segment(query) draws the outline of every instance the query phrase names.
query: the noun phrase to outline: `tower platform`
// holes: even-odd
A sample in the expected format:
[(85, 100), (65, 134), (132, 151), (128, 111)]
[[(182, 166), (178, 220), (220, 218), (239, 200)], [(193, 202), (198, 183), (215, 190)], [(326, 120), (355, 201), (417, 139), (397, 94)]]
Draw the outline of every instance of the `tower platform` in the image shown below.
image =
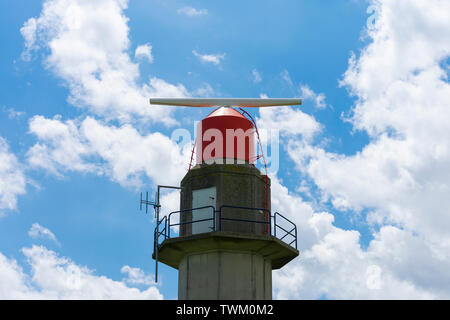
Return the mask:
[(225, 231), (213, 231), (215, 232), (204, 233), (181, 237), (169, 238), (163, 241), (159, 247), (159, 261), (178, 270), (180, 263), (185, 256), (202, 252), (222, 250), (248, 252), (258, 254), (271, 261), (271, 269), (279, 269), (299, 255), (299, 251), (276, 237), (271, 235), (242, 234)]
[(279, 269), (299, 255), (298, 250), (272, 235), (241, 234), (225, 231), (213, 231), (215, 232), (204, 233), (167, 239), (162, 242), (158, 250), (158, 260), (178, 270), (178, 298), (182, 300), (247, 300), (251, 299), (262, 300), (272, 300), (272, 269)]

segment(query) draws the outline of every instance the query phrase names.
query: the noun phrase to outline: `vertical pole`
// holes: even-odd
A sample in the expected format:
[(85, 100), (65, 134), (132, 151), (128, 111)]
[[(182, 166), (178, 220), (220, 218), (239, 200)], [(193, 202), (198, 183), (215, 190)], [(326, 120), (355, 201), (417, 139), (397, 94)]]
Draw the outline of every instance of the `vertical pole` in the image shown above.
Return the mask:
[(276, 238), (276, 229), (277, 225), (276, 222), (276, 218), (277, 212), (275, 212), (274, 217), (274, 235)]
[(160, 186), (158, 185), (157, 191), (156, 210), (156, 216), (157, 236), (156, 242), (155, 259), (155, 281), (157, 284), (158, 280), (158, 254), (159, 248), (158, 244), (159, 240), (159, 221), (160, 201)]
[(190, 171), (192, 167), (193, 157), (196, 144), (196, 140), (194, 140), (194, 144), (193, 144), (191, 156), (190, 161), (189, 167), (188, 171)]
[(271, 220), (271, 214), (269, 210), (268, 214), (269, 218), (269, 235), (272, 235), (272, 231)]
[(170, 238), (170, 229), (171, 225), (170, 222), (171, 214), (169, 214), (168, 217), (167, 222), (168, 220), (168, 232), (167, 230), (168, 234), (168, 238)]
[(295, 247), (297, 250), (297, 229), (296, 225), (294, 225), (295, 229)]
[[(161, 207), (160, 202), (160, 189), (163, 188), (177, 189), (181, 189), (180, 187), (166, 186), (162, 185), (158, 185), (156, 195), (156, 203), (152, 205), (155, 207), (156, 221), (157, 237), (155, 243), (156, 243), (155, 252), (155, 282), (159, 281), (158, 280), (158, 273), (159, 247), (158, 243), (159, 241), (159, 237), (160, 207)], [(167, 234), (167, 227), (170, 228), (170, 222), (168, 227), (167, 225), (167, 219), (165, 222), (165, 238)]]
[(212, 208), (213, 214), (213, 220), (214, 230), (212, 231), (216, 231), (216, 214), (215, 207)]

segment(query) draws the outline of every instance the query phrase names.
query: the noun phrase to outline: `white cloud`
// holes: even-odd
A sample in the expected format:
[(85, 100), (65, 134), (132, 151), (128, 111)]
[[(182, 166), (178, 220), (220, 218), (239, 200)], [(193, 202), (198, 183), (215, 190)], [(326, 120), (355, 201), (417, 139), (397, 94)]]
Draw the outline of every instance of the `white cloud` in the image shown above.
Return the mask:
[(22, 252), (25, 256), (31, 268), (30, 274), (25, 273), (15, 260), (9, 259), (0, 253), (0, 299), (81, 299), (85, 300), (98, 299), (163, 299), (162, 295), (155, 286), (150, 286), (145, 290), (129, 287), (123, 282), (119, 281), (115, 281), (104, 276), (95, 275), (94, 271), (82, 266), (78, 265), (70, 259), (65, 257), (59, 257), (57, 253), (40, 246), (33, 245), (31, 248), (23, 248)]
[[(357, 130), (365, 130), (372, 140), (362, 151), (352, 156), (335, 155), (317, 151), (306, 169), (317, 184), (331, 199), (337, 208), (359, 210), (367, 208), (373, 211), (370, 216), (372, 222), (392, 222), (434, 240), (450, 244), (450, 218), (448, 214), (450, 185), (450, 115), (448, 105), (450, 97), (450, 87), (445, 71), (441, 69), (440, 62), (450, 55), (450, 31), (444, 37), (435, 34), (435, 30), (450, 30), (448, 19), (443, 19), (441, 11), (447, 12), (440, 1), (430, 1), (425, 4), (419, 1), (399, 1), (395, 3), (381, 1), (380, 14), (377, 29), (368, 31), (373, 40), (363, 51), (359, 59), (353, 57), (342, 81), (358, 98), (350, 119)], [(304, 150), (293, 147), (291, 153), (295, 159)]]
[[(300, 95), (303, 100), (309, 100), (313, 102), (317, 108), (321, 109), (325, 108), (327, 104), (325, 103), (326, 98), (324, 94), (322, 93), (317, 94), (306, 84), (301, 84), (299, 87), (299, 91)], [(283, 70), (280, 75), (281, 75), (282, 79), (291, 87), (295, 86), (288, 71), (287, 70)]]
[(130, 284), (135, 285), (153, 285), (155, 284), (154, 277), (150, 275), (145, 274), (145, 272), (139, 268), (134, 268), (127, 265), (126, 265), (121, 268), (121, 273), (127, 274), (127, 279), (126, 277), (123, 281)]
[(83, 158), (89, 157), (92, 152), (86, 144), (79, 132), (78, 124), (74, 121), (70, 120), (65, 122), (60, 121), (58, 117), (52, 119), (48, 119), (41, 116), (35, 116), (30, 119), (29, 123), (30, 133), (36, 135), (39, 139), (46, 143), (38, 143), (29, 149), (27, 153), (29, 164), (33, 167), (39, 167), (47, 170), (53, 174), (60, 176), (59, 170), (69, 170), (87, 172), (92, 172), (101, 171), (101, 169), (94, 165), (83, 160)]
[(209, 97), (213, 96), (214, 92), (214, 90), (209, 83), (204, 83), (202, 87), (200, 87), (193, 92), (194, 96), (199, 97)]
[(39, 293), (30, 285), (29, 280), (27, 276), (24, 272), (21, 266), (18, 265), (17, 261), (8, 258), (1, 253), (0, 254), (0, 299), (39, 299), (40, 297)]
[[(33, 52), (40, 49), (45, 50), (45, 66), (66, 82), (70, 91), (69, 102), (75, 106), (84, 108), (108, 119), (118, 119), (126, 123), (136, 117), (172, 125), (176, 123), (171, 115), (173, 109), (160, 106), (149, 106), (148, 98), (158, 96), (181, 97), (190, 95), (182, 84), (173, 85), (154, 77), (146, 84), (138, 84), (139, 72), (138, 64), (132, 62), (128, 54), (130, 43), (128, 36), (129, 30), (127, 23), (128, 19), (123, 12), (127, 6), (127, 1), (121, 0), (87, 1), (47, 0), (39, 17), (30, 19), (24, 23), (21, 32), (25, 40), (24, 58), (28, 60)], [(147, 55), (149, 47), (141, 47), (145, 52), (140, 54)]]
[(178, 14), (183, 14), (188, 16), (191, 17), (205, 15), (209, 14), (207, 9), (196, 9), (192, 7), (186, 6), (188, 7), (184, 7), (177, 10)]
[(15, 210), (17, 207), (17, 199), (19, 195), (25, 194), (26, 190), (26, 179), (22, 168), (15, 155), (9, 151), (9, 148), (6, 140), (0, 137), (0, 217), (4, 214), (5, 210)]
[[(328, 233), (310, 248), (301, 252), (301, 257), (287, 265), (282, 270), (274, 272), (274, 286), (277, 299), (315, 299), (323, 297), (330, 299), (432, 299), (449, 297), (448, 289), (427, 286), (422, 286), (416, 277), (409, 279), (407, 269), (402, 269), (400, 273), (396, 272), (391, 259), (383, 259), (382, 252), (375, 251), (370, 249), (366, 251), (361, 249), (359, 242), (359, 232), (351, 230), (345, 230), (332, 226), (332, 216), (325, 214), (312, 216), (308, 225), (313, 229), (329, 228)], [(401, 263), (408, 263), (415, 262), (419, 255), (406, 261), (402, 259)], [(389, 241), (384, 239), (384, 244), (389, 247)]]
[(258, 83), (262, 81), (262, 78), (259, 72), (255, 69), (253, 69), (252, 72), (253, 77), (253, 81), (254, 83)]
[(312, 100), (317, 108), (322, 109), (326, 107), (325, 99), (326, 99), (325, 95), (322, 93), (317, 94), (307, 85), (301, 85), (300, 87), (301, 97), (305, 100)]
[[(161, 195), (160, 202), (162, 207), (161, 208), (161, 213), (160, 211), (161, 216), (167, 215), (172, 212), (177, 211), (179, 210), (180, 206), (180, 190), (173, 190), (169, 192), (168, 193), (166, 189), (166, 192)], [(164, 193), (164, 188), (163, 191)]]
[(38, 49), (38, 45), (36, 43), (36, 38), (37, 20), (34, 18), (30, 18), (30, 19), (26, 21), (20, 31), (21, 31), (22, 36), (24, 37), (26, 50), (23, 51), (21, 56), (24, 61), (30, 61), (31, 59), (31, 51)]
[(201, 62), (206, 63), (212, 63), (216, 65), (219, 65), (224, 58), (225, 57), (225, 53), (221, 54), (201, 54), (194, 50), (192, 52), (196, 57), (200, 59)]
[[(172, 212), (180, 210), (180, 190), (175, 190), (168, 192), (167, 191), (161, 197), (160, 201), (161, 205), (161, 209), (160, 216), (168, 216)], [(171, 221), (169, 222), (172, 224), (179, 223), (180, 214), (175, 214), (170, 217)], [(179, 226), (174, 226), (170, 228), (177, 234), (179, 230)]]
[(43, 238), (47, 238), (54, 241), (58, 244), (59, 244), (58, 240), (57, 240), (55, 235), (47, 228), (44, 227), (37, 223), (33, 223), (33, 224), (28, 233), (29, 236), (34, 239)]
[[(345, 230), (334, 226), (334, 216), (327, 212), (317, 212), (311, 203), (306, 202), (299, 196), (290, 192), (276, 177), (271, 177), (272, 209), (281, 213), (297, 224), (299, 256), (273, 275), (274, 299), (317, 299), (325, 296), (330, 299), (430, 299), (450, 296), (447, 283), (438, 285), (437, 280), (448, 270), (448, 263), (438, 264), (442, 258), (435, 257), (417, 236), (394, 227), (383, 227), (375, 236), (368, 249), (361, 249), (359, 232), (354, 230)], [(429, 267), (430, 260), (435, 267)], [(278, 230), (280, 236), (282, 231)]]
[(287, 70), (283, 70), (280, 75), (281, 75), (282, 79), (285, 81), (286, 81), (287, 84), (292, 87), (293, 86), (293, 82), (290, 76), (288, 71)]
[(450, 36), (449, 3), (435, 0), (427, 1), (375, 1), (381, 7), (374, 29), (366, 31), (373, 41), (364, 49), (358, 58), (353, 55), (341, 83), (358, 99), (349, 118), (355, 129), (367, 132), (371, 141), (355, 155), (333, 154), (304, 140), (290, 139), (288, 151), (300, 171), (307, 174), (319, 188), (325, 200), (329, 199), (337, 210), (348, 210), (357, 216), (364, 217), (372, 226), (373, 239), (365, 251), (359, 246), (359, 232), (337, 228), (332, 225), (333, 216), (328, 214), (316, 216), (310, 219), (309, 226), (314, 227), (320, 222), (321, 235), (313, 245), (304, 249), (302, 259), (289, 265), (274, 275), (278, 297), (317, 298), (323, 294), (330, 298), (386, 298), (390, 299), (431, 298), (448, 298), (450, 294), (450, 218), (448, 214), (450, 187), (450, 115), (448, 105), (450, 90), (446, 70), (442, 70), (442, 63), (450, 54)]
[(289, 107), (260, 108), (260, 116), (257, 120), (258, 128), (269, 131), (270, 130), (279, 130), (281, 135), (290, 136), (301, 135), (308, 140), (312, 138), (321, 131), (321, 126), (314, 118), (300, 110), (295, 110), (295, 108)]
[[(281, 107), (259, 108), (259, 117), (256, 118), (257, 125), (261, 135), (261, 142), (266, 143), (268, 138), (267, 134), (271, 131), (278, 131), (283, 136), (292, 138), (296, 136), (300, 136), (304, 139), (309, 141), (322, 130), (322, 126), (311, 116), (294, 107), (286, 106)], [(261, 94), (260, 98), (268, 98), (267, 94)]]
[(48, 119), (41, 116), (35, 116), (30, 121), (30, 133), (35, 134), (39, 141), (27, 153), (28, 161), (32, 167), (43, 168), (56, 175), (61, 175), (65, 171), (91, 172), (100, 175), (104, 174), (123, 185), (130, 185), (137, 186), (141, 184), (141, 175), (145, 175), (156, 183), (165, 184), (177, 184), (187, 170), (189, 158), (189, 151), (187, 147), (181, 150), (175, 142), (160, 133), (153, 133), (146, 135), (140, 135), (136, 129), (129, 125), (122, 125), (121, 127), (109, 126), (88, 116), (82, 121), (68, 120), (64, 122), (58, 119)]
[(140, 45), (138, 46), (135, 51), (135, 58), (142, 59), (146, 59), (148, 62), (153, 63), (152, 48), (152, 46), (151, 45), (147, 43), (148, 44)]
[(26, 114), (26, 113), (22, 111), (18, 111), (12, 108), (8, 108), (5, 106), (2, 107), (3, 111), (7, 113), (9, 119), (18, 119)]

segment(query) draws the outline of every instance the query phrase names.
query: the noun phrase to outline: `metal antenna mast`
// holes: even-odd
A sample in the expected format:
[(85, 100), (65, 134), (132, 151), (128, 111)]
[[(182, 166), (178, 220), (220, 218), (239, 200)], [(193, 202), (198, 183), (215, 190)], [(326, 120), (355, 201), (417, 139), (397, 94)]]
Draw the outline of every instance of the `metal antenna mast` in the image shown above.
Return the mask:
[(158, 185), (156, 195), (156, 201), (148, 201), (148, 192), (146, 192), (146, 196), (145, 201), (142, 197), (142, 191), (140, 197), (140, 209), (142, 212), (142, 205), (145, 204), (146, 215), (148, 212), (148, 205), (153, 206), (155, 212), (156, 224), (154, 242), (155, 265), (155, 282), (158, 283), (158, 261), (159, 237), (158, 230), (160, 222), (159, 215), (160, 217), (160, 210), (161, 206), (160, 201), (160, 191), (162, 188), (171, 189), (181, 189), (181, 187), (172, 186)]

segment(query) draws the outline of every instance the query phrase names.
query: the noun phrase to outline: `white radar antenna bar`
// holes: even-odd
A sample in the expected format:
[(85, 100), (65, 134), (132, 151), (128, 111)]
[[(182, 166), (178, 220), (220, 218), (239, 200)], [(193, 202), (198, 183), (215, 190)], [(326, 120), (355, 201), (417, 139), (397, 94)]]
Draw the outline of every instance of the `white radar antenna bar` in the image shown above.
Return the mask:
[(157, 105), (182, 106), (193, 107), (269, 107), (293, 105), (302, 105), (302, 99), (280, 98), (243, 98), (150, 98), (150, 104)]

